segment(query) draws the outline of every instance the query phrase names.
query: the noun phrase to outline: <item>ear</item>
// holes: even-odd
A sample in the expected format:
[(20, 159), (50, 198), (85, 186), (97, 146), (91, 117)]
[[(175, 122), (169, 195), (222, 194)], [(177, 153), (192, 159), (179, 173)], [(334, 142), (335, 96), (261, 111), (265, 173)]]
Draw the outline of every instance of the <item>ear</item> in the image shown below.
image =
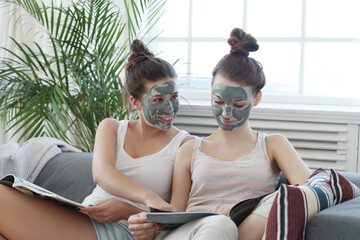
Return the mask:
[(260, 90), (256, 95), (254, 99), (253, 106), (257, 106), (260, 102), (262, 98), (262, 91)]
[(141, 101), (132, 96), (130, 96), (130, 101), (132, 105), (136, 110), (140, 111), (142, 106), (141, 103)]

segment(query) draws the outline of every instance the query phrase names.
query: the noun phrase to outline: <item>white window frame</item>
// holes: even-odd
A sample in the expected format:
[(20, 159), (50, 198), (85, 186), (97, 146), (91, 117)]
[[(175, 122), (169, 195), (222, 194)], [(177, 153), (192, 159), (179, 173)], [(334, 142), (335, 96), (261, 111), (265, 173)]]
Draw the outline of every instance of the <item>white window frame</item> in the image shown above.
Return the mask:
[[(264, 93), (262, 103), (269, 103), (282, 104), (285, 102), (288, 104), (313, 105), (345, 106), (360, 107), (360, 98), (346, 98), (324, 97), (318, 97), (306, 95), (304, 93), (304, 72), (305, 48), (307, 43), (318, 42), (354, 42), (359, 43), (360, 39), (356, 38), (311, 38), (305, 36), (306, 30), (306, 4), (308, 0), (302, 0), (303, 7), (302, 8), (302, 22), (301, 37), (287, 38), (282, 37), (276, 38), (256, 38), (260, 42), (295, 42), (300, 43), (300, 59), (299, 90), (297, 94), (291, 95)], [(189, 16), (188, 37), (184, 37), (180, 38), (176, 37), (160, 37), (156, 38), (155, 42), (186, 42), (188, 46), (187, 62), (192, 62), (192, 45), (196, 42), (226, 42), (227, 38), (201, 38), (192, 36), (193, 2), (194, 0), (189, 0)], [(181, 88), (181, 96), (187, 100), (192, 102), (209, 101), (210, 95), (208, 91), (192, 90), (188, 83), (186, 87)], [(243, 24), (242, 28), (247, 32), (247, 10), (248, 0), (244, 0), (243, 13)], [(189, 83), (193, 80), (192, 76), (189, 74), (186, 77), (186, 82)], [(187, 69), (188, 73), (192, 73), (191, 64), (188, 64)]]

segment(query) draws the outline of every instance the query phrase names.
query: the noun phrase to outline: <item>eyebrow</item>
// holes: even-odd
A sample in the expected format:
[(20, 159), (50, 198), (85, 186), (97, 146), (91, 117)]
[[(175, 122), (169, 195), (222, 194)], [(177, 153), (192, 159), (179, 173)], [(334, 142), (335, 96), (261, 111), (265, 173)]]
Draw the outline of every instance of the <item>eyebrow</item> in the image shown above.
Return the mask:
[(223, 99), (223, 97), (217, 93), (212, 94), (215, 95), (215, 96), (220, 98)]
[(154, 94), (156, 95), (152, 95), (155, 96), (161, 96), (166, 94)]
[(175, 92), (174, 92), (170, 94), (160, 94), (152, 95), (152, 97), (158, 97), (166, 95), (169, 95), (178, 94), (178, 91), (177, 91)]

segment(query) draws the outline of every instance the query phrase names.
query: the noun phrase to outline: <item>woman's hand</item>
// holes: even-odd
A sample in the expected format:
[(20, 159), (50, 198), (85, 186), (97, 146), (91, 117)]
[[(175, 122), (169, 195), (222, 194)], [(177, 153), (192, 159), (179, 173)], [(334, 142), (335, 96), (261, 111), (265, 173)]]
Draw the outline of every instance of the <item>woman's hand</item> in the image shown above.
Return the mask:
[(176, 208), (165, 201), (160, 197), (156, 194), (150, 193), (152, 194), (148, 194), (148, 196), (146, 196), (144, 203), (148, 206), (154, 208), (167, 211), (176, 211)]
[(156, 223), (148, 223), (147, 220), (146, 216), (146, 212), (141, 212), (141, 213), (134, 215), (130, 216), (128, 220), (129, 225), (129, 229), (136, 240), (152, 239), (155, 237), (156, 231), (162, 226), (158, 227)]
[(231, 206), (217, 205), (211, 209), (210, 208), (210, 212), (216, 212), (224, 215), (228, 215), (229, 212), (231, 208)]
[(86, 207), (80, 209), (80, 212), (85, 214), (99, 222), (107, 224), (116, 222), (125, 219), (125, 220), (130, 216), (137, 213), (141, 212), (142, 210), (134, 206), (116, 199), (107, 199), (95, 205)]

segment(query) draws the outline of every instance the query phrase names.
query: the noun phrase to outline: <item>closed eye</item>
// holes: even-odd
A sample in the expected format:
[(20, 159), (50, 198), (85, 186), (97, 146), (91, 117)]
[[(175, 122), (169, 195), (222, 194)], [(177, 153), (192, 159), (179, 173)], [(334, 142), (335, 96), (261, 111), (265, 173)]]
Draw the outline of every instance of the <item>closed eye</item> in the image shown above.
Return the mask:
[(234, 107), (239, 108), (241, 108), (245, 105), (234, 104)]
[(221, 97), (214, 95), (213, 96), (213, 102), (217, 105), (224, 105), (225, 103), (225, 102)]
[(249, 104), (247, 100), (233, 100), (231, 105), (232, 107), (233, 108), (237, 110), (241, 110), (245, 109), (248, 105)]

